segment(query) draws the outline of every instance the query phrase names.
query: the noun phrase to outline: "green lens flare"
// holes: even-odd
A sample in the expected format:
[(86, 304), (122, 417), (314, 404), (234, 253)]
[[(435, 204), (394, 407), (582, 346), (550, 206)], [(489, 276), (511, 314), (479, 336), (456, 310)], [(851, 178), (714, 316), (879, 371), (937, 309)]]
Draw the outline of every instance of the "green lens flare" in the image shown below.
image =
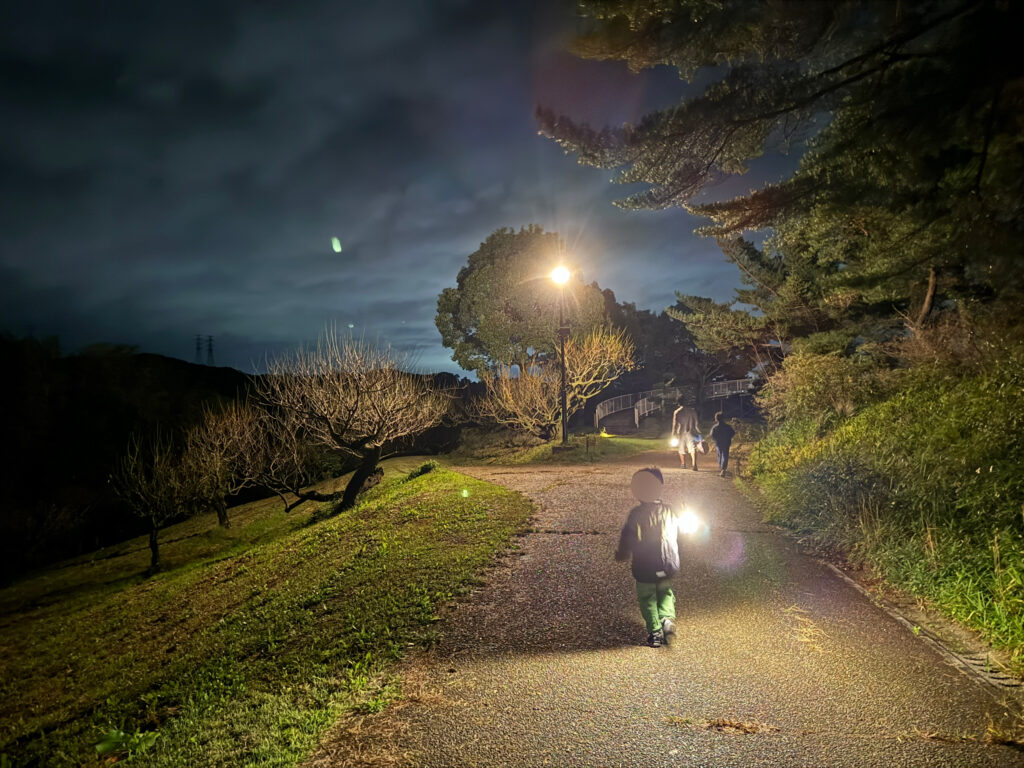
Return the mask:
[(335, 237), (332, 237), (331, 241), (333, 249), (335, 253), (342, 253), (342, 246), (339, 238)]
[(467, 498), (469, 495), (469, 493), (468, 489), (462, 489), (462, 490), (461, 494), (463, 498)]

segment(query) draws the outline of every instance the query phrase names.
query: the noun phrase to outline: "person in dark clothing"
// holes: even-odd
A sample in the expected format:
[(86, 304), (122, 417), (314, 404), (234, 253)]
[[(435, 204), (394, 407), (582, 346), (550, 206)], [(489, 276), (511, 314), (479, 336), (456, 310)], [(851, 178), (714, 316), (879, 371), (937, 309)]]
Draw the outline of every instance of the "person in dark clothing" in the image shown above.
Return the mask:
[(715, 414), (715, 424), (710, 433), (710, 438), (714, 441), (719, 463), (720, 472), (720, 476), (724, 477), (727, 471), (731, 442), (735, 434), (733, 427), (729, 425), (724, 416), (723, 412), (720, 411)]
[(679, 570), (680, 565), (677, 524), (673, 510), (661, 501), (664, 479), (659, 469), (652, 467), (636, 471), (630, 484), (634, 495), (641, 503), (632, 509), (622, 530), (615, 558), (620, 562), (632, 557), (631, 571), (636, 583), (636, 591), (640, 609), (648, 631), (648, 645), (658, 647), (674, 633), (675, 607), (671, 579)]

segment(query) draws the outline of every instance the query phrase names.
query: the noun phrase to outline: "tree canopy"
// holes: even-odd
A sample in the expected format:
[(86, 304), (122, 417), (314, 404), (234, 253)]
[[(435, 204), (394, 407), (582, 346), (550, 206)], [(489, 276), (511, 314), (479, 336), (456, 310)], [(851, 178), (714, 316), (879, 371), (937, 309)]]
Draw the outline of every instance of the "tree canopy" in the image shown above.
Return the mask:
[(439, 296), (435, 322), (445, 346), (453, 350), (452, 358), (464, 369), (482, 374), (515, 364), (524, 364), (536, 355), (551, 355), (556, 349), (560, 300), (564, 289), (564, 314), (573, 334), (586, 334), (604, 323), (604, 298), (596, 284), (585, 285), (577, 271), (562, 290), (549, 277), (551, 270), (562, 262), (566, 249), (558, 234), (545, 232), (538, 225), (516, 230), (503, 228), (492, 233), (468, 259), (468, 264), (459, 271), (456, 287), (445, 289)]
[[(1021, 244), (1024, 227), (1024, 65), (1016, 49), (1022, 19), (1022, 4), (988, 0), (850, 0), (832, 3), (681, 0), (668, 3), (638, 0), (583, 0), (578, 4), (589, 25), (574, 46), (584, 58), (623, 60), (634, 70), (670, 64), (686, 79), (708, 66), (722, 74), (702, 95), (644, 117), (638, 124), (597, 130), (542, 109), (537, 112), (542, 131), (589, 165), (622, 169), (616, 181), (650, 186), (618, 203), (627, 209), (682, 207), (713, 220), (701, 233), (718, 238), (728, 258), (739, 266), (746, 286), (738, 298), (759, 308), (778, 334), (804, 335), (852, 325), (865, 335), (884, 336), (905, 320), (921, 323), (938, 307), (1003, 298), (1018, 311), (1024, 287)], [(804, 150), (798, 171), (789, 178), (741, 197), (712, 203), (697, 197), (726, 176), (745, 172), (753, 157), (795, 146)], [(769, 231), (761, 248), (738, 237), (749, 229)]]

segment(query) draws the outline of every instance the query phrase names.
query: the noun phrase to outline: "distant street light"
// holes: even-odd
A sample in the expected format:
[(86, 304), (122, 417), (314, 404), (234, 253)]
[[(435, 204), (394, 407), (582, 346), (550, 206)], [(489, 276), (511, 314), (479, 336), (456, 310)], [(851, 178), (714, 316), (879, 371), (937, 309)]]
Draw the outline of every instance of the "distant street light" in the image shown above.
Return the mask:
[(562, 446), (568, 446), (567, 417), (567, 395), (566, 372), (565, 344), (569, 333), (569, 329), (564, 320), (564, 287), (572, 275), (566, 267), (559, 265), (553, 269), (550, 275), (552, 281), (560, 287), (559, 306), (559, 323), (558, 334), (560, 342), (561, 382), (561, 418)]

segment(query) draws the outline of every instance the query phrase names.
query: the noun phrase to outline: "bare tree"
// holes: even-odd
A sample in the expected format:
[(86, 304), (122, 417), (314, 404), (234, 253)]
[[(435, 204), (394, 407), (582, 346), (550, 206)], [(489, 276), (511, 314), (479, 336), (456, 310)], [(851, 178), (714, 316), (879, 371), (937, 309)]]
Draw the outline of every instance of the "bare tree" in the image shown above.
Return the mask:
[(569, 339), (565, 349), (569, 413), (573, 414), (583, 408), (588, 400), (605, 390), (609, 385), (625, 372), (633, 369), (635, 365), (635, 352), (633, 343), (625, 331), (597, 328), (582, 336)]
[(257, 431), (258, 416), (255, 409), (246, 403), (232, 402), (219, 410), (205, 409), (201, 422), (187, 433), (183, 462), (201, 486), (203, 496), (216, 512), (219, 524), (226, 528), (231, 527), (227, 511), (227, 498), (255, 484), (251, 462), (251, 446)]
[(158, 432), (146, 442), (134, 435), (125, 453), (111, 477), (111, 483), (116, 494), (124, 500), (135, 514), (150, 522), (149, 543), (151, 555), (149, 574), (155, 573), (160, 567), (158, 532), (167, 522), (178, 515), (197, 511), (200, 491), (196, 476), (183, 464), (180, 454), (176, 453), (170, 439)]
[(328, 329), (321, 336), (315, 348), (304, 349), (270, 362), (269, 373), (256, 382), (257, 398), (273, 413), (288, 412), (294, 416), (312, 443), (357, 459), (359, 463), (342, 496), (340, 511), (353, 506), (357, 495), (380, 461), (401, 439), (414, 436), (439, 422), (450, 405), (451, 395), (427, 377), (408, 372), (405, 368), (410, 360), (389, 347), (375, 345), (340, 334), (336, 329)]
[(551, 438), (559, 423), (560, 405), (560, 373), (557, 366), (537, 364), (523, 366), (514, 377), (510, 368), (505, 368), (493, 375), (482, 379), (486, 389), (484, 396), (475, 402), (475, 414), (485, 420), (545, 439)]
[[(256, 408), (256, 427), (251, 434), (247, 451), (248, 471), (257, 485), (264, 487), (280, 497), (287, 513), (306, 501), (331, 501), (335, 496), (321, 493), (307, 487), (313, 484), (323, 469), (323, 448), (313, 444), (307, 434), (300, 414), (290, 409), (279, 408), (272, 411), (265, 408)], [(296, 499), (290, 502), (286, 494), (292, 494)]]
[[(477, 402), (476, 413), (493, 422), (549, 440), (558, 429), (560, 413), (560, 365), (557, 359), (535, 357), (519, 366), (518, 375), (513, 376), (510, 368), (484, 379), (486, 395)], [(598, 328), (582, 336), (569, 338), (565, 349), (567, 408), (570, 416), (583, 408), (587, 401), (601, 392), (623, 373), (634, 368), (634, 346), (625, 331)]]

